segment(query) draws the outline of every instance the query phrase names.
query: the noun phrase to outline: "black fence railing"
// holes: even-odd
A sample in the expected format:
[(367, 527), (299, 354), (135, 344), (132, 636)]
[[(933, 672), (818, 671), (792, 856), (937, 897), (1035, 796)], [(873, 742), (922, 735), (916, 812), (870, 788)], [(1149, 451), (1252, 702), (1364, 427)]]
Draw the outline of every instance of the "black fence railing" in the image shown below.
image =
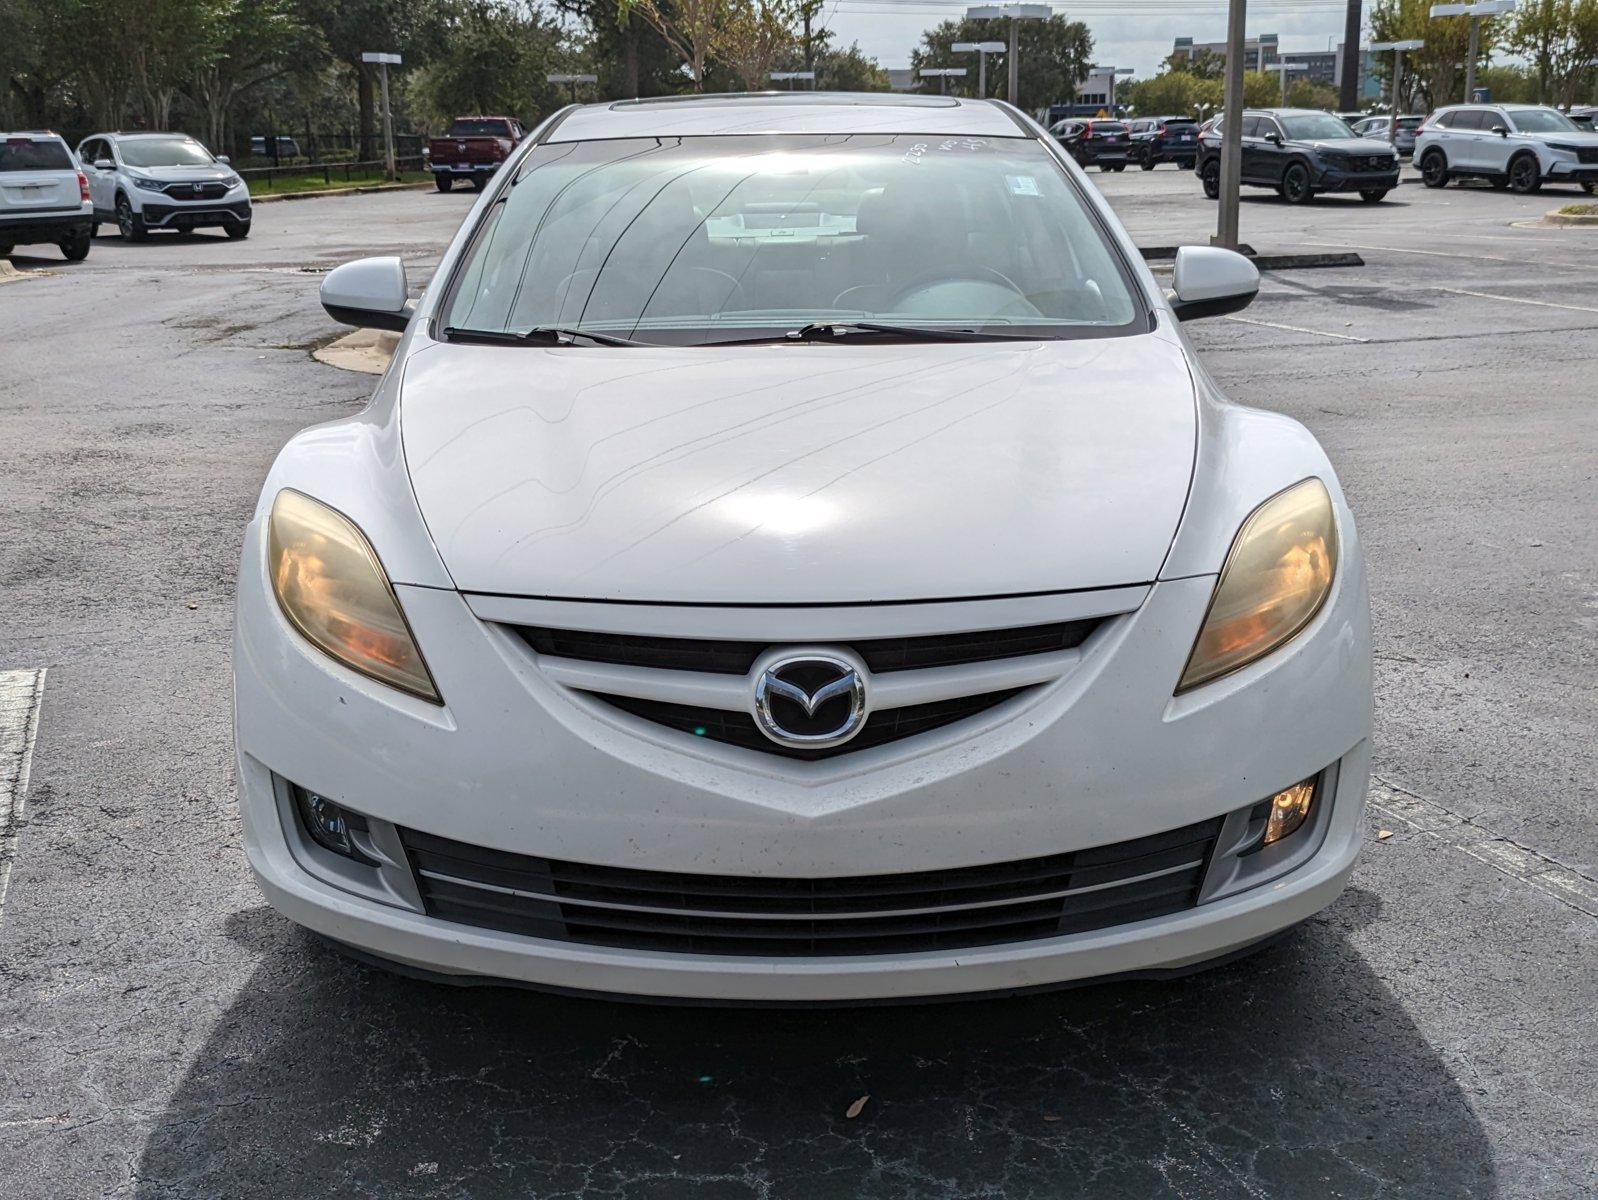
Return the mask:
[[(383, 141), (380, 133), (374, 138), (362, 140), (358, 135), (347, 133), (321, 133), (292, 135), (280, 133), (275, 135), (237, 135), (232, 140), (231, 153), (234, 164), (249, 168), (269, 166), (274, 168), (313, 164), (367, 161), (383, 155)], [(397, 133), (395, 137), (396, 154), (402, 157), (419, 156), (427, 139), (423, 134)]]
[[(320, 176), (327, 186), (331, 187), (336, 179), (350, 184), (356, 182), (358, 176), (365, 181), (377, 182), (381, 180), (386, 168), (385, 159), (331, 162), (311, 162), (260, 167), (240, 168), (235, 172), (248, 182), (261, 181), (265, 186), (254, 190), (270, 192), (277, 181), (313, 179)], [(396, 169), (401, 172), (423, 170), (424, 160), (420, 154), (396, 156)]]

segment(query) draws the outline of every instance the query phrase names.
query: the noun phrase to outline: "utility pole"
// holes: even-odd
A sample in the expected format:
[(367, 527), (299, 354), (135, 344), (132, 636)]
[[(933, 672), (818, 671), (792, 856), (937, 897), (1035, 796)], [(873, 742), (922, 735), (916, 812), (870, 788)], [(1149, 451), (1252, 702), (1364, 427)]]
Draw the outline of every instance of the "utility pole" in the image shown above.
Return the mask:
[(1402, 111), (1402, 89), (1405, 51), (1424, 48), (1424, 42), (1420, 38), (1382, 43), (1372, 43), (1370, 49), (1373, 53), (1390, 50), (1394, 52), (1394, 66), (1389, 134), (1390, 143), (1396, 147), (1399, 118)]
[(1013, 3), (1009, 4), (969, 7), (966, 12), (967, 19), (976, 20), (1006, 19), (1010, 21), (1007, 61), (1008, 80), (1007, 99), (1012, 106), (1018, 104), (1019, 77), (1018, 22), (1025, 19), (1049, 19), (1053, 14), (1053, 10), (1048, 4), (1032, 4)]
[(1517, 8), (1517, 0), (1478, 0), (1474, 3), (1449, 3), (1433, 4), (1428, 11), (1432, 18), (1463, 15), (1470, 18), (1468, 55), (1466, 61), (1465, 102), (1471, 102), (1475, 91), (1476, 69), (1479, 52), (1479, 33), (1480, 21), (1485, 17), (1507, 13)]
[(1246, 0), (1229, 0), (1226, 70), (1223, 98), (1224, 110), (1221, 126), (1220, 176), (1217, 232), (1212, 239), (1212, 245), (1235, 250), (1239, 244), (1239, 206), (1241, 163), (1241, 134), (1243, 114), (1244, 52), (1246, 13)]
[(362, 62), (379, 64), (381, 72), (381, 100), (383, 111), (383, 123), (385, 147), (385, 177), (391, 181), (397, 180), (395, 148), (388, 79), (388, 65), (400, 65), (402, 60), (400, 54), (381, 52), (363, 52)]
[(1003, 53), (1007, 48), (1006, 43), (1001, 41), (986, 41), (982, 42), (955, 42), (950, 47), (952, 53), (979, 53), (979, 80), (977, 94), (979, 98), (987, 98), (987, 85), (986, 58), (989, 53)]
[(1360, 45), (1362, 22), (1362, 0), (1348, 0), (1344, 35), (1339, 94), (1339, 111), (1352, 112), (1357, 110), (1361, 56)]

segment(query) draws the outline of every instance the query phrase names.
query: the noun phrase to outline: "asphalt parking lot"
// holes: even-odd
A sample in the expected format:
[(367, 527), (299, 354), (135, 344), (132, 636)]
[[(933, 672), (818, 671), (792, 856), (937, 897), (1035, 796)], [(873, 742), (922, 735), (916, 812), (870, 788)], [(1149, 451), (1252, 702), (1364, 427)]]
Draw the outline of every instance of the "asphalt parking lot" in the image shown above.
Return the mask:
[[(296, 429), (359, 409), (372, 381), (313, 361), (308, 351), (338, 332), (316, 303), (317, 273), (354, 256), (397, 252), (422, 280), (473, 197), (412, 191), (262, 206), (248, 242), (209, 233), (132, 245), (102, 236), (84, 264), (17, 256), (29, 279), (0, 286), (0, 1195), (23, 1197), (1158, 1197), (1584, 1197), (1598, 1192), (1598, 859), (1595, 649), (1598, 645), (1598, 231), (1528, 224), (1581, 194), (1528, 196), (1408, 183), (1380, 206), (1335, 197), (1292, 209), (1260, 192), (1242, 203), (1243, 238), (1264, 253), (1355, 249), (1364, 267), (1273, 272), (1247, 312), (1191, 326), (1209, 370), (1234, 398), (1303, 420), (1329, 450), (1359, 519), (1369, 561), (1376, 641), (1376, 772), (1365, 857), (1344, 897), (1285, 941), (1245, 961), (1176, 982), (1123, 983), (1020, 999), (909, 1008), (798, 1012), (634, 1006), (491, 989), (454, 991), (391, 977), (340, 958), (267, 909), (247, 875), (232, 794), (228, 659), (238, 539), (273, 453)], [(1204, 241), (1216, 216), (1189, 172), (1093, 175), (1142, 245)], [(8, 822), (6, 786), (34, 732), (25, 810)]]

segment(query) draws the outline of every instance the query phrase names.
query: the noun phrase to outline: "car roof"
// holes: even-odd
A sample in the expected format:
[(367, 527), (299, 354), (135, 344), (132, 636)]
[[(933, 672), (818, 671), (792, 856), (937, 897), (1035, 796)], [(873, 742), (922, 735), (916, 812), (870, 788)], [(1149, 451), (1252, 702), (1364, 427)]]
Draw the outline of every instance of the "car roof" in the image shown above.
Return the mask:
[(1030, 137), (1011, 109), (994, 101), (884, 93), (779, 92), (665, 97), (588, 105), (570, 110), (546, 139), (553, 142), (657, 136), (701, 136), (780, 133), (893, 133), (953, 136)]

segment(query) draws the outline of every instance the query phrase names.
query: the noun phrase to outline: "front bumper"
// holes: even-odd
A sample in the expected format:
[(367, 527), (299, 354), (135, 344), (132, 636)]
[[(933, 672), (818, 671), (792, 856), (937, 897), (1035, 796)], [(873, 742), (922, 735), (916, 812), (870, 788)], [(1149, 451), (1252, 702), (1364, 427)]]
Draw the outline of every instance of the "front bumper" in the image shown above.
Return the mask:
[[(1307, 918), (1336, 898), (1358, 858), (1369, 763), (1369, 639), (1363, 571), (1352, 545), (1333, 596), (1307, 632), (1269, 659), (1178, 699), (1170, 695), (1213, 589), (1213, 576), (1174, 580), (1150, 588), (1139, 606), (1094, 634), (1073, 671), (982, 717), (898, 743), (818, 762), (793, 762), (660, 730), (570, 694), (499, 621), (522, 605), (532, 625), (542, 602), (505, 600), (491, 621), (455, 592), (399, 585), (398, 592), (448, 705), (440, 709), (365, 680), (310, 648), (284, 622), (266, 584), (259, 524), (248, 532), (240, 586), (234, 686), (240, 793), (247, 855), (268, 901), (291, 919), (333, 940), (426, 971), (596, 992), (718, 1001), (843, 1002), (1004, 991), (1198, 963), (1246, 946)], [(424, 914), (411, 886), (378, 888), (340, 878), (309, 859), (278, 779), (294, 780), (382, 823), (517, 854), (640, 870), (786, 879), (895, 874), (999, 864), (1145, 837), (1234, 812), (1323, 769), (1335, 780), (1292, 868), (1264, 883), (1176, 912), (1109, 928), (958, 950), (781, 958), (674, 952), (582, 944), (444, 921)]]
[(1557, 161), (1551, 165), (1545, 178), (1545, 182), (1562, 183), (1589, 183), (1598, 182), (1598, 165), (1590, 165), (1573, 162)]
[(1399, 186), (1401, 172), (1398, 167), (1385, 171), (1351, 171), (1328, 165), (1322, 169), (1313, 186), (1317, 191), (1330, 192), (1381, 190), (1392, 190)]
[(67, 213), (55, 213), (31, 217), (15, 216), (0, 217), (0, 241), (12, 244), (54, 244), (73, 237), (87, 235), (92, 225), (92, 213), (85, 208)]
[(251, 202), (247, 198), (231, 201), (145, 202), (140, 211), (147, 226), (159, 228), (189, 228), (222, 226), (249, 223), (252, 215)]

